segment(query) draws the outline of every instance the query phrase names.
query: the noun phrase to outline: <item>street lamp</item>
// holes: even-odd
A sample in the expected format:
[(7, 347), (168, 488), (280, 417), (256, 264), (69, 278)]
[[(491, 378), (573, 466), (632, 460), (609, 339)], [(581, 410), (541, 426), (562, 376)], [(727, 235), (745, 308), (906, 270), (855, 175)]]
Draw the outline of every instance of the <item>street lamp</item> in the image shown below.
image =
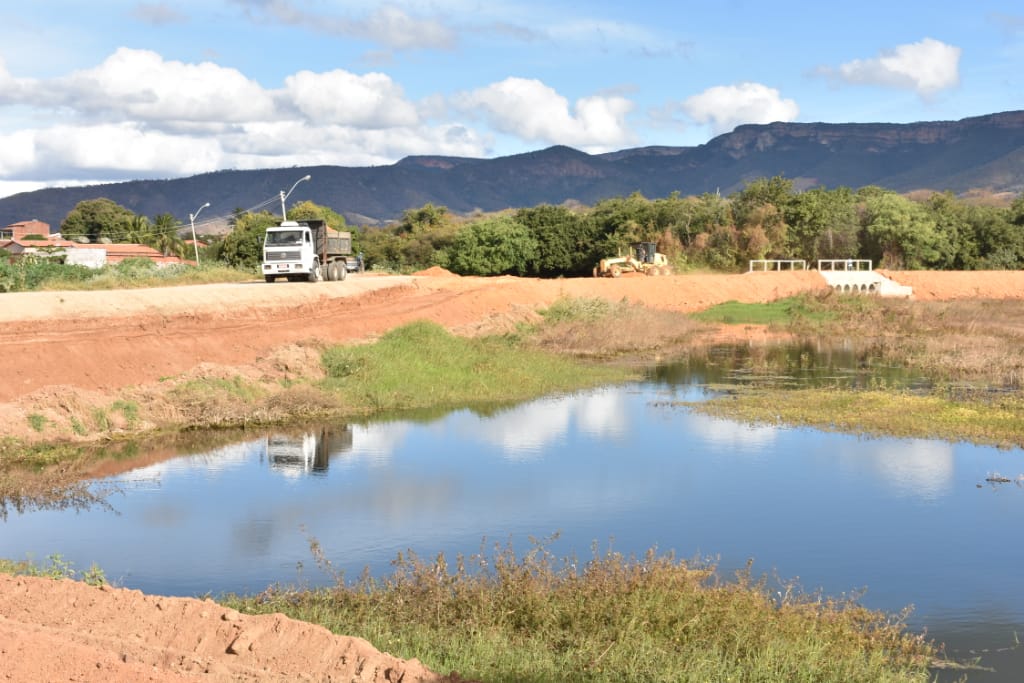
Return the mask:
[(310, 180), (312, 175), (307, 175), (295, 182), (291, 188), (286, 194), (284, 191), (280, 192), (282, 219), (283, 221), (287, 220), (285, 206), (285, 201), (299, 183)]
[(209, 207), (211, 203), (206, 202), (196, 210), (194, 214), (192, 213), (189, 214), (195, 257), (197, 267), (199, 264), (198, 245), (195, 230), (194, 221), (203, 208)]

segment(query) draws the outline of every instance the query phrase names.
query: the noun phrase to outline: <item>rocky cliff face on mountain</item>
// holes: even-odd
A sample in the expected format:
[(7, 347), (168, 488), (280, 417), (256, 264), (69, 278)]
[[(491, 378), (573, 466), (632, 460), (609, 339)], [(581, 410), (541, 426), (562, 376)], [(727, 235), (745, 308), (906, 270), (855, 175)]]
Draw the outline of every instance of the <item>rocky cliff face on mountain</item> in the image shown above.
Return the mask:
[(651, 199), (677, 192), (687, 195), (709, 192), (731, 193), (755, 178), (781, 175), (795, 181), (796, 188), (876, 185), (903, 192), (922, 189), (963, 193), (974, 190), (1017, 193), (1024, 191), (1024, 110), (952, 121), (893, 124), (778, 123), (742, 126), (697, 147), (651, 146), (593, 156), (565, 146), (492, 159), (427, 156), (409, 157), (389, 166), (359, 168), (332, 166), (217, 172), (179, 179), (134, 181), (85, 187), (38, 190), (0, 199), (0, 225), (36, 218), (56, 228), (77, 202), (104, 196), (140, 214), (151, 216), (167, 212), (183, 221), (198, 204), (210, 200), (213, 213), (221, 215), (261, 204), (308, 172), (313, 178), (293, 199), (308, 199), (341, 212), (352, 224), (383, 223), (400, 217), (404, 211), (431, 202), (461, 213), (577, 201), (585, 204), (638, 191)]

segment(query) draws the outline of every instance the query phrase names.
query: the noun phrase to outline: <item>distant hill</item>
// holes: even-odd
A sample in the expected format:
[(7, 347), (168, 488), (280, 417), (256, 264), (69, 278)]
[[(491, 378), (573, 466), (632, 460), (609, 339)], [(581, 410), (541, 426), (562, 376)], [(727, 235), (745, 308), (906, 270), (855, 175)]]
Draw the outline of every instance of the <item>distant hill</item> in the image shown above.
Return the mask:
[[(877, 185), (903, 192), (925, 189), (965, 193), (972, 190), (1019, 193), (1024, 190), (1024, 111), (1013, 111), (948, 122), (853, 124), (787, 123), (745, 125), (696, 147), (644, 147), (593, 156), (565, 146), (492, 159), (427, 156), (408, 157), (393, 165), (374, 167), (316, 166), (244, 171), (226, 170), (178, 179), (134, 181), (83, 187), (45, 189), (0, 199), (0, 226), (23, 220), (40, 219), (56, 230), (65, 216), (80, 201), (103, 196), (150, 218), (165, 211), (186, 222), (190, 212), (208, 200), (212, 206), (202, 218), (248, 208), (275, 197), (308, 172), (313, 180), (300, 186), (288, 201), (310, 200), (337, 210), (353, 224), (383, 223), (400, 217), (404, 211), (431, 202), (461, 213), (577, 201), (585, 204), (638, 191), (648, 198), (664, 197), (675, 191), (687, 195), (718, 191), (725, 195), (741, 188), (752, 179), (781, 175), (793, 180), (798, 188)], [(278, 213), (279, 203), (268, 206)]]

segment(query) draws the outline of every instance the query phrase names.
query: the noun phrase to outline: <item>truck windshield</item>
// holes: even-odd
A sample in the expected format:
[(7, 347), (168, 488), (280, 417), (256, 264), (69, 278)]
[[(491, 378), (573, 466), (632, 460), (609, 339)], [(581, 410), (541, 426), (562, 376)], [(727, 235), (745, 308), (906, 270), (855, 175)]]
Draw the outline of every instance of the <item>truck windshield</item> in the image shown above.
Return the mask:
[(281, 246), (301, 244), (302, 232), (297, 230), (289, 230), (287, 231), (268, 231), (266, 235), (266, 246)]

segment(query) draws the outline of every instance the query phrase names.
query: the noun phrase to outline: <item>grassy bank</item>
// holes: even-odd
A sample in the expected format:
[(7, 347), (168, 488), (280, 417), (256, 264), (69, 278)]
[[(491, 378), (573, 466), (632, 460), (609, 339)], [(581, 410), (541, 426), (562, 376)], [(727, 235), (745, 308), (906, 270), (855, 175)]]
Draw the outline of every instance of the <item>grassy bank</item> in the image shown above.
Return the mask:
[(334, 587), (310, 590), (272, 588), (256, 596), (222, 598), (222, 602), (248, 613), (281, 613), (327, 627), (336, 633), (364, 637), (382, 649), (403, 657), (416, 657), (435, 670), (489, 683), (535, 682), (770, 681), (863, 682), (928, 680), (927, 667), (937, 653), (924, 638), (906, 633), (901, 618), (867, 610), (853, 603), (803, 595), (787, 586), (775, 591), (744, 573), (728, 583), (716, 580), (711, 566), (695, 566), (652, 552), (640, 559), (607, 553), (582, 562), (574, 558), (558, 560), (539, 546), (520, 558), (507, 548), (449, 563), (442, 555), (429, 562), (413, 556), (398, 556), (392, 576), (377, 580), (367, 577), (348, 585), (340, 575)]
[[(769, 304), (727, 304), (701, 313), (701, 318), (725, 323), (770, 325), (799, 339), (815, 340), (822, 348), (852, 348), (869, 374), (871, 365), (903, 367), (931, 380), (931, 389), (911, 391), (885, 387), (884, 380), (864, 391), (842, 386), (794, 390), (731, 388), (725, 395), (709, 402), (690, 404), (694, 411), (745, 421), (792, 424), (854, 433), (964, 441), (1003, 447), (1024, 446), (1024, 355), (1019, 351), (1024, 343), (1024, 309), (1015, 301), (916, 302), (831, 294), (823, 296), (808, 295)], [(790, 368), (772, 366), (772, 354), (757, 354), (760, 372), (785, 374)]]
[(1017, 395), (998, 395), (971, 399), (955, 398), (939, 395), (919, 395), (903, 391), (853, 391), (834, 388), (778, 391), (740, 390), (711, 401), (684, 404), (696, 412), (749, 422), (806, 426), (820, 429), (881, 436), (965, 441), (1004, 448), (1024, 447), (1024, 397)]

